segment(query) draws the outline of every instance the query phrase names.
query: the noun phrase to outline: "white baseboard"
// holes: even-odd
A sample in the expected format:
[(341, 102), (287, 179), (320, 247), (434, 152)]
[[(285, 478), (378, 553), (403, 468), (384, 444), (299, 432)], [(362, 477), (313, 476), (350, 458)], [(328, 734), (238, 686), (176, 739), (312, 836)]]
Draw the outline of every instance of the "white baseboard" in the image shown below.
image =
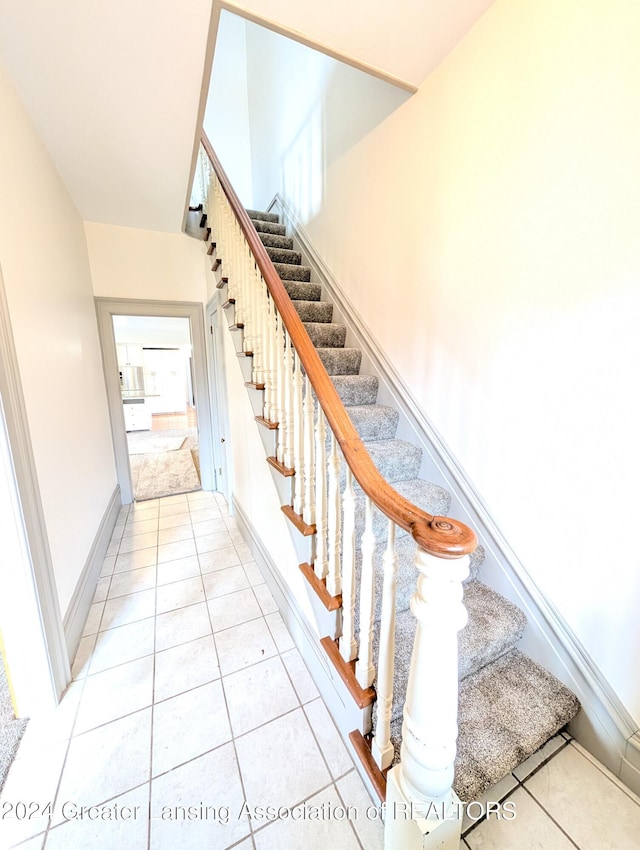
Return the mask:
[(70, 661), (74, 658), (95, 592), (96, 587), (106, 553), (121, 506), (120, 487), (116, 486), (107, 505), (66, 613), (63, 619), (63, 627)]
[(575, 692), (584, 708), (570, 728), (578, 741), (635, 791), (640, 794), (640, 764), (628, 757), (631, 740), (638, 731), (638, 724), (629, 713), (600, 670), (557, 609), (541, 591), (496, 524), (482, 498), (456, 458), (429, 419), (406, 383), (360, 318), (357, 309), (345, 296), (291, 208), (278, 193), (268, 207), (279, 211), (296, 248), (304, 253), (303, 262), (312, 268), (312, 280), (321, 284), (324, 292), (342, 317), (355, 344), (363, 350), (363, 371), (378, 377), (383, 401), (399, 408), (401, 419), (399, 435), (419, 443), (425, 453), (422, 475), (448, 488), (452, 495), (451, 514), (470, 525), (474, 530), (487, 555), (482, 576), (484, 581), (520, 607), (527, 616), (529, 625), (521, 648)]
[(320, 643), (320, 637), (301, 611), (288, 585), (257, 532), (247, 514), (233, 496), (231, 509), (243, 536), (251, 549), (257, 564), (278, 605), (282, 617), (323, 699), (334, 719), (337, 727), (373, 802), (377, 804), (378, 798), (347, 735), (362, 725), (362, 712), (358, 709), (337, 672), (330, 663)]

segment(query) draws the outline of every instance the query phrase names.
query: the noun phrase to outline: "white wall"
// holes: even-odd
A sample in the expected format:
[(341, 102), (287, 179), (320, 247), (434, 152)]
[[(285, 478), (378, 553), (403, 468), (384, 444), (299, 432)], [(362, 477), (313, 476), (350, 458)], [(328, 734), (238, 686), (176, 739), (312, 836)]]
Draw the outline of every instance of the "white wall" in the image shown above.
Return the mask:
[(209, 90), (203, 123), (204, 129), (240, 199), (245, 206), (252, 208), (253, 198), (247, 88), (247, 66), (245, 24), (244, 19), (223, 10), (220, 17)]
[(329, 167), (409, 97), (405, 92), (255, 24), (247, 23), (247, 65), (248, 69), (251, 146), (255, 208), (264, 209), (278, 189), (283, 191), (305, 220), (314, 216), (324, 204), (325, 181)]
[(10, 80), (0, 66), (0, 114), (2, 118), (0, 146), (0, 258), (19, 365), (61, 611), (64, 616), (100, 522), (116, 484), (113, 455), (89, 265), (82, 222)]
[(204, 243), (182, 233), (168, 233), (90, 222), (84, 222), (95, 296), (138, 299), (203, 302), (206, 296), (205, 267), (203, 263)]
[[(280, 189), (303, 218), (312, 241), (475, 484), (503, 532), (543, 592), (556, 605), (634, 717), (640, 722), (640, 680), (636, 674), (640, 642), (640, 558), (634, 537), (640, 467), (634, 393), (640, 359), (639, 116), (640, 64), (640, 6), (631, 0), (604, 5), (596, 0), (523, 0), (517, 4), (499, 0), (421, 88), (384, 121), (370, 120), (378, 105), (374, 82), (363, 79), (359, 101), (348, 100), (342, 70), (335, 70), (318, 94), (312, 80), (306, 99), (301, 86), (271, 88), (272, 81), (290, 72), (294, 47), (267, 58), (266, 40), (253, 62), (253, 34), (249, 35), (249, 79), (257, 206)], [(287, 181), (287, 145), (294, 150), (305, 130), (284, 115), (312, 116), (322, 109), (323, 150), (337, 149), (320, 160), (306, 152), (297, 157), (302, 185), (320, 188), (322, 202), (305, 203)], [(332, 118), (350, 115), (350, 133)]]

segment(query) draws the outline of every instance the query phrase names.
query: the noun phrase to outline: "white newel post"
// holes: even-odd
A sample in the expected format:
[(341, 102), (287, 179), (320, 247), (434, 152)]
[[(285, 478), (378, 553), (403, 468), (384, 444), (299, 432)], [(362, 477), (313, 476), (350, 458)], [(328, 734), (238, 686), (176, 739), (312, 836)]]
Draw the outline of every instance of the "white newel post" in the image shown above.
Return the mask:
[(415, 558), (418, 571), (417, 588), (411, 599), (411, 610), (417, 621), (402, 728), (401, 763), (388, 772), (385, 826), (385, 850), (458, 850), (462, 818), (461, 805), (452, 788), (457, 736), (458, 680), (458, 650), (457, 635), (467, 622), (467, 613), (462, 602), (463, 590), (462, 581), (468, 574), (469, 556), (447, 561), (429, 554), (418, 546)]

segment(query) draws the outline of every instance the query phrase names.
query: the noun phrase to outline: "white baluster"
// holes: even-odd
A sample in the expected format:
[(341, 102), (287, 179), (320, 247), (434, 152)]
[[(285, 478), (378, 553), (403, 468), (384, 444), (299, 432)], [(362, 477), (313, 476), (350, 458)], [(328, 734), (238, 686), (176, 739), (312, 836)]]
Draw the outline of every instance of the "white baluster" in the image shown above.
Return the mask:
[(361, 573), (360, 604), (359, 658), (356, 664), (356, 678), (362, 688), (367, 688), (372, 684), (375, 677), (375, 669), (373, 663), (373, 621), (374, 599), (374, 569), (375, 537), (373, 531), (373, 505), (369, 497), (365, 495), (365, 527), (361, 540), (362, 569)]
[[(305, 391), (303, 407), (303, 430), (304, 448), (303, 452), (304, 482), (304, 501), (303, 518), (306, 524), (310, 525), (315, 522), (315, 476), (314, 414), (314, 402), (310, 380), (306, 375), (305, 380)], [(324, 474), (323, 469), (320, 474)]]
[(314, 570), (315, 574), (319, 579), (323, 579), (327, 574), (328, 570), (327, 545), (327, 479), (325, 471), (327, 467), (326, 460), (326, 436), (325, 417), (321, 407), (318, 402), (315, 435), (315, 457), (316, 461), (315, 492), (315, 520), (316, 524)]
[(279, 425), (277, 435), (277, 439), (276, 458), (280, 463), (284, 463), (285, 408), (284, 361), (284, 329), (282, 317), (276, 312), (276, 339), (275, 348), (276, 370), (276, 388), (277, 392), (276, 396), (277, 402), (276, 414)]
[(382, 771), (393, 762), (394, 750), (390, 735), (393, 692), (395, 637), (396, 590), (397, 582), (398, 558), (395, 549), (395, 524), (389, 519), (387, 544), (383, 558), (383, 579), (378, 666), (376, 681), (376, 689), (377, 693), (375, 735), (372, 745), (372, 754), (377, 765)]
[(351, 469), (347, 466), (346, 471), (346, 483), (342, 498), (343, 514), (343, 533), (342, 537), (343, 545), (342, 570), (342, 633), (339, 643), (339, 647), (342, 658), (346, 661), (352, 661), (357, 655), (357, 646), (354, 629), (355, 595), (356, 582), (355, 567), (356, 540), (355, 533), (355, 512), (356, 500)]
[(253, 380), (258, 384), (265, 384), (265, 392), (263, 398), (263, 413), (264, 411), (264, 398), (266, 398), (269, 379), (267, 357), (267, 345), (266, 340), (269, 309), (269, 299), (265, 285), (260, 273), (256, 268), (256, 281), (259, 288), (257, 301), (258, 305), (258, 320), (256, 324), (256, 333), (254, 338), (258, 359), (253, 376)]
[(283, 359), (284, 373), (283, 378), (285, 402), (283, 453), (283, 464), (289, 469), (294, 467), (293, 446), (293, 352), (289, 335), (285, 328), (284, 355)]
[(266, 344), (268, 357), (269, 391), (265, 393), (267, 412), (266, 418), (272, 423), (278, 423), (277, 406), (277, 383), (276, 354), (276, 322), (275, 305), (272, 298), (269, 298), (269, 308), (267, 326), (267, 335)]
[(293, 391), (293, 427), (292, 431), (293, 441), (293, 458), (295, 471), (294, 482), (294, 496), (293, 507), (295, 512), (302, 515), (304, 507), (304, 487), (303, 454), (304, 448), (303, 435), (302, 371), (299, 354), (295, 350), (294, 356)]
[(254, 355), (254, 367), (252, 373), (253, 381), (257, 383), (264, 383), (265, 381), (263, 336), (265, 324), (266, 294), (262, 277), (257, 267), (254, 267), (254, 285), (256, 293), (256, 318), (255, 331), (252, 340)]
[(411, 610), (417, 620), (404, 713), (399, 778), (400, 787), (410, 799), (438, 803), (452, 801), (457, 730), (458, 680), (458, 633), (467, 623), (467, 613), (462, 602), (463, 592), (462, 580), (468, 575), (469, 556), (450, 561), (438, 558), (417, 547), (416, 566), (419, 572), (416, 590), (411, 599)]
[(331, 439), (328, 472), (329, 479), (328, 488), (327, 522), (328, 542), (328, 573), (326, 579), (326, 586), (330, 595), (335, 596), (341, 593), (340, 559), (341, 539), (340, 492), (340, 463), (335, 436), (331, 431)]
[[(253, 258), (247, 243), (243, 239), (241, 261), (243, 281), (245, 282), (245, 300), (246, 298), (244, 317), (243, 340), (244, 341), (243, 350), (254, 351), (254, 345), (255, 328), (254, 319), (254, 263)], [(252, 365), (252, 371), (255, 366), (255, 361)]]
[[(222, 273), (227, 279), (227, 291), (229, 300), (235, 300), (237, 309), (237, 282), (233, 273), (233, 262), (231, 248), (232, 237), (231, 234), (231, 213), (223, 194), (222, 198), (223, 210), (223, 235), (218, 256), (223, 260)], [(234, 316), (238, 314), (234, 307)]]

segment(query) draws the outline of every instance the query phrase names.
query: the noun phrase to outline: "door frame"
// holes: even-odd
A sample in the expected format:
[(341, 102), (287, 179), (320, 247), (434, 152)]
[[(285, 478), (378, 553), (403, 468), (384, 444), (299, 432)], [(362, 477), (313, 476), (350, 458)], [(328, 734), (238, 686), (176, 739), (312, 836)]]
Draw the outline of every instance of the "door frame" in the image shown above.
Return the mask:
[(0, 572), (0, 609), (6, 662), (18, 716), (34, 716), (52, 709), (57, 704), (71, 677), (68, 653), (32, 445), (5, 289), (0, 267), (0, 487), (2, 491), (2, 533), (5, 549), (13, 553)]
[(203, 304), (198, 302), (180, 302), (99, 297), (95, 299), (106, 389), (117, 476), (122, 496), (122, 504), (133, 502), (133, 492), (121, 392), (118, 379), (118, 369), (113, 317), (117, 315), (136, 316), (189, 318), (190, 324), (195, 384), (194, 389), (198, 431), (201, 482), (203, 490), (215, 490), (215, 471), (213, 459), (213, 444), (204, 327)]
[(228, 452), (232, 450), (231, 441), (231, 433), (229, 425), (224, 354), (224, 339), (222, 335), (226, 326), (220, 291), (216, 292), (206, 305), (207, 337), (211, 408), (211, 416), (213, 431), (213, 447), (216, 472), (217, 488), (225, 497), (229, 505), (231, 504), (232, 485), (230, 467), (227, 461)]

